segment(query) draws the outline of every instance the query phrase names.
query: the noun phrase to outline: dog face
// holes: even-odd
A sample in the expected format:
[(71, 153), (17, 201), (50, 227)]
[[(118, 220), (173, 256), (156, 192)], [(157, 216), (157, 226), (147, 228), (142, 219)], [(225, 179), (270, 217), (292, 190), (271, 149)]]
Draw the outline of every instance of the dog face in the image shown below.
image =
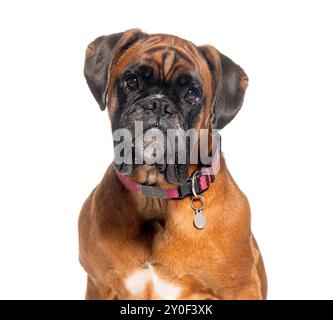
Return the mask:
[[(244, 71), (231, 60), (210, 46), (197, 47), (192, 43), (174, 36), (161, 34), (149, 35), (136, 29), (125, 32), (97, 38), (87, 48), (84, 74), (88, 84), (102, 111), (107, 107), (113, 131), (123, 128), (129, 129), (133, 136), (133, 158), (136, 158), (136, 150), (143, 151), (149, 147), (152, 141), (143, 141), (136, 133), (135, 124), (141, 121), (143, 132), (155, 128), (160, 130), (167, 137), (166, 133), (171, 129), (188, 131), (193, 128), (197, 133), (202, 129), (206, 129), (210, 132), (221, 129), (234, 118), (241, 107), (248, 80)], [(186, 163), (154, 163), (155, 167), (164, 174), (170, 183), (181, 182), (188, 178), (187, 171), (189, 162), (188, 157)], [(119, 165), (118, 169), (128, 174), (139, 165), (134, 162), (132, 165)], [(185, 148), (187, 156), (191, 153), (190, 146), (187, 142), (182, 143), (178, 142), (177, 148)], [(148, 162), (150, 156), (148, 152)]]

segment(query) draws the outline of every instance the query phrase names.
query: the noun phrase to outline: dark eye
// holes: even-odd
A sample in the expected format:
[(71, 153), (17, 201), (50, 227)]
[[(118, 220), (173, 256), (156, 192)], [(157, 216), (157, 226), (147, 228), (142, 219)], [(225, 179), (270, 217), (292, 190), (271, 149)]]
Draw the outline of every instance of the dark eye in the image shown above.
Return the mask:
[(198, 89), (194, 87), (193, 87), (189, 89), (185, 95), (185, 97), (184, 97), (187, 102), (191, 104), (195, 104), (199, 99), (200, 98), (200, 94)]
[(125, 86), (128, 91), (134, 91), (138, 89), (138, 80), (136, 76), (132, 75), (128, 77), (127, 77), (125, 81)]

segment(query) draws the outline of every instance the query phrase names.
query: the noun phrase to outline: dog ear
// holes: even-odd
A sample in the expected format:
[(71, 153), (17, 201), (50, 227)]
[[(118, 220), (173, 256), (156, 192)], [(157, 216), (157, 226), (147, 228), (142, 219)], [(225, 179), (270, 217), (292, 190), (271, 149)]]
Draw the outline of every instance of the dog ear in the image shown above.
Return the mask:
[(236, 115), (242, 106), (245, 93), (248, 83), (248, 78), (243, 69), (229, 58), (221, 53), (213, 47), (208, 45), (199, 47), (199, 50), (207, 62), (212, 76), (214, 97), (213, 98), (211, 113), (211, 119), (212, 129), (216, 129), (219, 130), (226, 126)]
[(99, 37), (89, 44), (86, 50), (84, 73), (87, 83), (93, 95), (97, 101), (102, 111), (105, 110), (107, 102), (106, 100), (108, 87), (109, 76), (109, 72), (112, 64), (115, 64), (120, 57), (127, 49), (144, 35), (139, 29), (132, 29), (125, 32), (108, 35)]

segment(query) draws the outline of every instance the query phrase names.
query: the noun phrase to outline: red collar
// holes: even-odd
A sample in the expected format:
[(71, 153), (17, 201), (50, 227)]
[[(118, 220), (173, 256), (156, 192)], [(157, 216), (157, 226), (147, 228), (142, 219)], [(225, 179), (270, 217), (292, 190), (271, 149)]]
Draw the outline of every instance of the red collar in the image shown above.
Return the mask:
[(203, 167), (198, 171), (195, 172), (195, 176), (192, 184), (192, 179), (185, 183), (178, 186), (174, 188), (168, 189), (162, 189), (158, 187), (140, 184), (135, 182), (131, 180), (126, 176), (121, 173), (114, 167), (116, 171), (117, 176), (120, 182), (129, 190), (140, 194), (149, 197), (154, 197), (170, 199), (181, 199), (187, 196), (194, 196), (193, 188), (196, 194), (201, 194), (209, 188), (211, 183), (215, 180), (215, 175), (218, 171), (220, 164), (220, 153), (218, 150), (215, 154), (209, 166)]

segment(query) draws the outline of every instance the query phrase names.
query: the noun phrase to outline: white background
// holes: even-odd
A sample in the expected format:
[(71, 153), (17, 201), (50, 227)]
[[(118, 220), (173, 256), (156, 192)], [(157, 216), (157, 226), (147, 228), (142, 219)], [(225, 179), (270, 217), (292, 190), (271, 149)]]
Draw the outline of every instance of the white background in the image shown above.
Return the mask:
[(333, 253), (332, 150), (333, 118), (332, 89), (333, 83), (332, 8), (329, 1), (150, 1), (14, 1), (1, 2), (0, 9), (0, 153), (0, 298), (37, 299), (80, 299), (84, 297), (85, 275), (78, 262), (77, 219), (81, 205), (92, 189), (100, 180), (112, 158), (111, 132), (106, 112), (102, 113), (86, 85), (83, 73), (84, 52), (88, 43), (99, 35), (123, 31), (133, 27), (138, 27), (149, 33), (161, 32), (175, 34), (199, 44), (212, 44), (242, 66), (250, 77), (250, 83), (242, 111), (222, 133), (223, 149), (230, 171), (251, 202), (253, 230), (261, 248), (268, 274), (270, 299), (333, 299)]

